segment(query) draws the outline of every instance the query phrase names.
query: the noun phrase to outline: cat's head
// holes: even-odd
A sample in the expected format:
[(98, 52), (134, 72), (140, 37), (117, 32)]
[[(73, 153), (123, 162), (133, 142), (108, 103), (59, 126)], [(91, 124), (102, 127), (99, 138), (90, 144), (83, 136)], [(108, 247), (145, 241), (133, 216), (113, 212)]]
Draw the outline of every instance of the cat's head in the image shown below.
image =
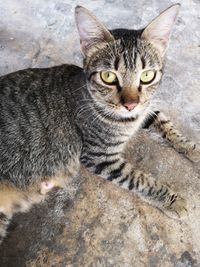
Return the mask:
[(84, 8), (79, 6), (76, 7), (76, 21), (80, 38), (81, 47), (84, 57), (84, 69), (86, 74), (89, 91), (95, 102), (107, 116), (113, 116), (117, 119), (137, 118), (148, 107), (149, 101), (162, 77), (163, 59), (168, 43), (172, 29), (174, 23), (178, 14), (179, 8), (179, 3), (167, 9), (152, 21), (145, 29), (139, 30), (130, 30), (124, 29), (108, 30), (105, 25), (100, 22), (91, 12)]

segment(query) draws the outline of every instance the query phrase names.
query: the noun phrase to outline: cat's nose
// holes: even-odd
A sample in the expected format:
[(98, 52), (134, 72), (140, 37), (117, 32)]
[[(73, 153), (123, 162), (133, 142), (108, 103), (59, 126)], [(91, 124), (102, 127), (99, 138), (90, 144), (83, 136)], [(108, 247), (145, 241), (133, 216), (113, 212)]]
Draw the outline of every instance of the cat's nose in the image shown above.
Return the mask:
[(138, 104), (137, 102), (127, 102), (122, 105), (129, 111), (133, 110)]

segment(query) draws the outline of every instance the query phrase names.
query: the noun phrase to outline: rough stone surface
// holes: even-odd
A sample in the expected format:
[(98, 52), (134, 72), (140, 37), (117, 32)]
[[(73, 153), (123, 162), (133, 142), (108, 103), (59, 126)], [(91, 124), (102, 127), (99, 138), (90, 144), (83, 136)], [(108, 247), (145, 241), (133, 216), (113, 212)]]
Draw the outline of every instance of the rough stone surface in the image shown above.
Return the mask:
[[(151, 173), (161, 180), (168, 183), (188, 199), (189, 216), (183, 221), (176, 221), (167, 217), (158, 210), (145, 203), (136, 196), (108, 182), (89, 174), (87, 170), (82, 169), (80, 175), (70, 180), (67, 192), (59, 191), (53, 192), (47, 201), (32, 208), (29, 213), (16, 215), (10, 227), (8, 236), (0, 249), (0, 267), (42, 266), (46, 267), (83, 266), (94, 267), (98, 266), (115, 267), (200, 267), (200, 166), (194, 165), (177, 153), (152, 130), (143, 131), (128, 145), (127, 154), (130, 160), (141, 168)], [(138, 28), (143, 26), (161, 11), (175, 2), (167, 0), (160, 1), (131, 0), (127, 1), (113, 0), (92, 1), (52, 0), (9, 0), (5, 1), (0, 0), (0, 74), (2, 75), (19, 69), (31, 67), (45, 67), (63, 63), (73, 63), (81, 65), (78, 38), (73, 16), (75, 4), (81, 4), (89, 8), (111, 28), (116, 27)], [(200, 0), (183, 0), (179, 18), (175, 27), (167, 57), (166, 69), (162, 84), (156, 98), (159, 106), (168, 113), (179, 129), (196, 141), (200, 141), (200, 93), (199, 89), (200, 63)]]

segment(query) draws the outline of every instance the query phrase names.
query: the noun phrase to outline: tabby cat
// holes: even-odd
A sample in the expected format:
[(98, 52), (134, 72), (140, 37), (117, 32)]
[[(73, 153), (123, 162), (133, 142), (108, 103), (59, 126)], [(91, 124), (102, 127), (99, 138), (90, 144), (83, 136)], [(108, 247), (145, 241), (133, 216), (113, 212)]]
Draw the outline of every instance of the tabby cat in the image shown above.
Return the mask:
[(151, 22), (145, 29), (139, 30), (118, 29), (108, 30), (90, 11), (77, 5), (75, 12), (81, 47), (84, 57), (84, 68), (72, 65), (64, 65), (43, 69), (28, 69), (9, 74), (0, 78), (0, 207), (0, 242), (4, 238), (10, 220), (15, 212), (26, 212), (33, 204), (42, 201), (53, 187), (66, 187), (67, 177), (76, 175), (81, 163), (94, 173), (120, 186), (138, 194), (151, 204), (157, 207), (173, 218), (179, 218), (187, 213), (185, 200), (166, 185), (161, 184), (157, 179), (133, 167), (124, 157), (124, 149), (127, 143), (148, 118), (154, 114), (154, 124), (172, 144), (178, 151), (183, 153), (189, 158), (194, 160), (199, 159), (200, 151), (199, 146), (183, 137), (173, 126), (171, 122), (160, 111), (152, 109), (150, 101), (161, 79), (163, 72), (163, 59), (167, 46), (172, 28), (178, 13), (180, 5), (176, 4), (167, 9)]

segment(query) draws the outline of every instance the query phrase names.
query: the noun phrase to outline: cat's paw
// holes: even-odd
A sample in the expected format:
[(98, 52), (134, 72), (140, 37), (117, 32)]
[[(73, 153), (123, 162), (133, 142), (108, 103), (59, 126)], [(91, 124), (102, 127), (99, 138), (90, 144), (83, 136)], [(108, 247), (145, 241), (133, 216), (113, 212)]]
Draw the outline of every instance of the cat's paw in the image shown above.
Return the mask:
[(171, 204), (167, 206), (165, 206), (165, 210), (164, 212), (170, 217), (174, 219), (184, 219), (188, 214), (187, 208), (187, 204), (185, 199), (179, 196), (177, 196), (175, 201)]
[(200, 144), (193, 144), (193, 147), (185, 153), (185, 156), (190, 160), (195, 163), (196, 163), (200, 162)]

